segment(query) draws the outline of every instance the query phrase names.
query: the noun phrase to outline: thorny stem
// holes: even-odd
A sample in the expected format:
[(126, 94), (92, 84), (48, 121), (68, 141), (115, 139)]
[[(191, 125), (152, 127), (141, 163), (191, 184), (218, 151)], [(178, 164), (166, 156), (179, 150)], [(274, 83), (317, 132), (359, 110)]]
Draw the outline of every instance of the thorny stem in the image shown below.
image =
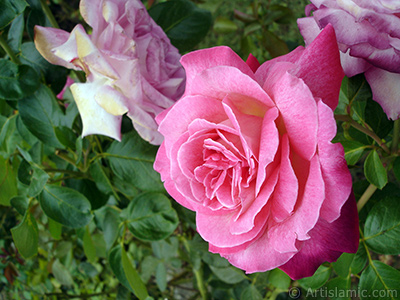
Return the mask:
[(376, 135), (376, 133), (364, 127), (352, 119), (350, 116), (346, 115), (335, 115), (335, 119), (339, 121), (347, 122), (348, 123), (355, 128), (369, 136), (376, 141), (381, 148), (386, 152), (390, 154), (390, 151), (386, 144)]
[(363, 207), (371, 197), (377, 189), (376, 185), (370, 184), (358, 201), (357, 204), (357, 209), (359, 213)]
[(396, 153), (398, 149), (399, 140), (400, 134), (400, 119), (397, 119), (394, 123), (394, 129), (392, 143), (392, 154)]
[(46, 16), (50, 22), (52, 26), (52, 27), (60, 29), (59, 28), (59, 26), (54, 16), (46, 2), (46, 0), (40, 0), (41, 5), (44, 12)]
[(14, 62), (16, 64), (21, 64), (21, 63), (19, 59), (15, 54), (1, 34), (0, 35), (0, 45), (10, 58), (12, 62)]

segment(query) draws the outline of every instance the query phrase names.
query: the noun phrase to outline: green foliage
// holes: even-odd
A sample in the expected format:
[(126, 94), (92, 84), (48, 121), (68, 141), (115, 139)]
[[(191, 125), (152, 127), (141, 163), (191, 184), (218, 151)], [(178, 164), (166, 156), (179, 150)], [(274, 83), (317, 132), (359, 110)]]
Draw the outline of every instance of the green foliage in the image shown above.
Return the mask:
[(391, 254), (396, 255), (400, 254), (400, 203), (397, 197), (388, 197), (375, 204), (369, 213), (365, 223), (364, 235), (364, 239), (369, 247), (378, 253), (385, 254)]
[[(195, 214), (178, 205), (166, 194), (159, 175), (153, 168), (157, 148), (142, 140), (129, 123), (124, 123), (121, 143), (102, 136), (81, 137), (82, 126), (75, 103), (68, 88), (62, 100), (56, 97), (63, 87), (68, 75), (78, 81), (81, 75), (48, 63), (34, 48), (33, 29), (35, 25), (50, 26), (49, 16), (39, 0), (2, 0), (0, 4), (0, 275), (0, 298), (11, 299), (141, 299), (227, 299), (231, 300), (290, 299), (349, 299), (355, 295), (361, 299), (399, 299), (400, 209), (399, 197), (400, 161), (397, 141), (400, 123), (388, 120), (380, 106), (372, 100), (371, 91), (363, 75), (343, 79), (338, 108), (335, 112), (339, 127), (335, 140), (343, 145), (346, 159), (353, 176), (356, 199), (370, 199), (365, 205), (360, 205), (360, 245), (357, 254), (344, 253), (336, 262), (322, 264), (313, 276), (294, 281), (279, 269), (261, 273), (247, 274), (229, 264), (228, 260), (209, 252), (207, 244), (195, 231)], [(302, 15), (307, 1), (253, 1), (210, 1), (169, 0), (165, 1), (147, 1), (150, 13), (181, 53), (199, 48), (224, 44), (231, 46), (245, 59), (251, 52), (261, 61), (284, 54), (302, 43), (294, 19)], [(46, 2), (58, 21), (73, 28), (78, 18), (78, 1), (51, 0)], [(374, 195), (364, 195), (369, 183), (378, 188)]]
[(29, 96), (37, 90), (39, 86), (39, 79), (34, 69), (27, 65), (18, 65), (8, 60), (4, 59), (0, 59), (0, 99), (7, 100), (18, 100)]
[(382, 163), (379, 156), (375, 150), (372, 150), (367, 157), (365, 161), (364, 168), (365, 176), (370, 183), (375, 185), (376, 186), (380, 189), (381, 189), (386, 185), (388, 180), (387, 176), (387, 172)]
[(150, 16), (158, 23), (167, 35), (174, 46), (178, 48), (181, 53), (191, 50), (205, 37), (212, 24), (212, 17), (209, 11), (196, 7), (191, 1), (185, 0), (172, 0), (165, 2), (161, 2), (153, 6), (149, 11)]
[(25, 0), (5, 0), (0, 3), (0, 29), (2, 29), (6, 26), (14, 19), (25, 10), (27, 4)]

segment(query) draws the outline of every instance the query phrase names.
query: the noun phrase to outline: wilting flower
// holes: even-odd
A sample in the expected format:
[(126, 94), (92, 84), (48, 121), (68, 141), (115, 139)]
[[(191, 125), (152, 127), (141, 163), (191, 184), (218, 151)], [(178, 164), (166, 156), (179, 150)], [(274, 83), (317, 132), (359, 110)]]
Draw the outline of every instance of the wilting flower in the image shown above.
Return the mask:
[(159, 130), (165, 138), (157, 154), (154, 167), (160, 173), (166, 189), (175, 200), (187, 208), (196, 212), (197, 231), (209, 244), (209, 250), (220, 254), (236, 266), (249, 272), (260, 272), (279, 267), (295, 279), (312, 275), (323, 261), (334, 261), (344, 252), (356, 252), (358, 245), (358, 218), (353, 195), (351, 178), (345, 160), (342, 145), (330, 143), (336, 133), (336, 123), (332, 111), (337, 105), (340, 86), (343, 76), (335, 34), (332, 27), (327, 27), (314, 42), (305, 49), (300, 47), (290, 53), (259, 65), (255, 58), (251, 57), (246, 65), (229, 47), (219, 47), (196, 51), (183, 56), (182, 62), (187, 74), (186, 91), (182, 98), (171, 108), (158, 116)]
[(75, 83), (70, 87), (82, 118), (83, 126), (83, 136), (91, 134), (102, 134), (120, 140), (121, 136), (120, 128), (122, 117), (125, 113), (131, 118), (135, 128), (143, 138), (154, 144), (162, 143), (162, 137), (157, 130), (157, 125), (154, 119), (160, 112), (169, 107), (181, 96), (184, 90), (185, 73), (179, 61), (180, 55), (177, 49), (171, 45), (169, 39), (160, 27), (151, 18), (140, 0), (82, 0), (80, 4), (80, 10), (83, 17), (94, 31), (89, 36), (81, 25), (77, 25), (71, 33), (53, 28), (35, 27), (35, 43), (38, 50), (49, 62), (76, 70), (83, 70), (87, 75), (87, 83)]
[(400, 16), (400, 2), (388, 0), (311, 0), (312, 4), (306, 6), (306, 13), (309, 17), (298, 19), (298, 25), (307, 45), (317, 36), (321, 29), (330, 24), (334, 27), (341, 53), (341, 62), (346, 75), (350, 77), (364, 72), (373, 94), (373, 99), (379, 103), (389, 118), (394, 120), (400, 118)]

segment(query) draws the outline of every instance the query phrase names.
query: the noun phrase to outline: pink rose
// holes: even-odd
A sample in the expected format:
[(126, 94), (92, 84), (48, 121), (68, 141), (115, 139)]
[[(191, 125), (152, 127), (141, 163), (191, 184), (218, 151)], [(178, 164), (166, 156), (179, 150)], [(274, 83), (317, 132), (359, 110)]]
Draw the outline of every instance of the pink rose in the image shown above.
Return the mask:
[(400, 10), (400, 2), (391, 0), (311, 0), (312, 4), (306, 6), (306, 15), (310, 15), (312, 11), (314, 16), (298, 19), (298, 25), (307, 45), (317, 36), (321, 29), (330, 24), (334, 27), (341, 53), (341, 60), (346, 76), (350, 77), (363, 72), (373, 92), (373, 99), (379, 103), (389, 118), (394, 120), (400, 118), (400, 20), (399, 16)]
[(290, 53), (259, 65), (255, 58), (250, 57), (246, 65), (229, 47), (219, 47), (192, 52), (184, 56), (181, 60), (187, 74), (186, 90), (184, 95), (174, 106), (157, 117), (160, 132), (164, 135), (164, 140), (158, 152), (154, 167), (160, 173), (166, 189), (175, 200), (187, 208), (196, 211), (197, 231), (209, 243), (210, 252), (219, 253), (234, 265), (249, 272), (261, 272), (278, 267), (286, 272), (294, 279), (312, 275), (323, 261), (334, 261), (344, 252), (356, 252), (358, 245), (358, 220), (350, 175), (346, 165), (342, 145), (330, 143), (336, 133), (336, 124), (332, 110), (337, 106), (339, 90), (343, 76), (335, 35), (332, 27), (328, 26), (308, 48), (299, 47)]
[(154, 119), (160, 112), (169, 107), (181, 96), (184, 90), (185, 73), (179, 61), (181, 56), (176, 48), (171, 45), (169, 39), (160, 27), (152, 20), (140, 0), (82, 0), (80, 4), (80, 10), (84, 19), (93, 29), (92, 35), (87, 35), (82, 25), (77, 25), (71, 33), (53, 28), (35, 27), (35, 43), (38, 50), (49, 62), (76, 70), (83, 70), (87, 75), (87, 83), (76, 83), (71, 86), (71, 90), (78, 107), (83, 123), (83, 136), (94, 134), (102, 134), (120, 140), (121, 136), (120, 128), (122, 117), (125, 113), (131, 118), (134, 127), (143, 138), (153, 144), (161, 144), (162, 136), (157, 132), (158, 127)]

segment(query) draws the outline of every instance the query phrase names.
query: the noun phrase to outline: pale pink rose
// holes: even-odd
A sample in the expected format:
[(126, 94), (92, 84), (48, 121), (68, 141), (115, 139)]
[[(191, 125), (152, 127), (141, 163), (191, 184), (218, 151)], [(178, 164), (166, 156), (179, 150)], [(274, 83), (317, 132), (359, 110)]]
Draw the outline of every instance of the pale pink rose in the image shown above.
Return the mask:
[(140, 0), (81, 0), (80, 5), (80, 10), (83, 17), (93, 30), (91, 35), (87, 34), (81, 24), (77, 25), (71, 33), (58, 29), (35, 26), (35, 43), (38, 50), (49, 62), (76, 70), (83, 70), (87, 75), (87, 83), (76, 83), (71, 86), (71, 90), (78, 107), (82, 119), (83, 127), (82, 135), (101, 134), (120, 140), (121, 136), (120, 128), (122, 117), (125, 113), (131, 118), (134, 127), (143, 138), (153, 144), (161, 144), (162, 137), (157, 130), (158, 126), (154, 119), (160, 112), (169, 107), (181, 96), (184, 90), (185, 73), (179, 61), (181, 56), (176, 48), (172, 46), (168, 38), (161, 28), (152, 20)]
[(309, 17), (298, 19), (299, 29), (305, 40), (306, 45), (312, 42), (321, 29), (330, 24), (334, 27), (341, 53), (341, 62), (346, 75), (350, 77), (363, 72), (373, 92), (373, 99), (379, 103), (389, 118), (394, 120), (400, 118), (400, 2), (396, 0), (311, 0), (312, 4), (306, 6), (306, 13)]
[(259, 65), (255, 58), (250, 57), (247, 64), (228, 47), (219, 47), (196, 51), (183, 56), (181, 61), (187, 73), (186, 93), (173, 107), (158, 116), (159, 130), (165, 138), (157, 154), (154, 167), (160, 173), (166, 189), (175, 200), (187, 208), (196, 212), (197, 231), (209, 244), (209, 250), (226, 258), (234, 265), (249, 272), (261, 272), (278, 267), (286, 272), (294, 279), (312, 275), (323, 261), (334, 261), (344, 252), (356, 252), (358, 245), (358, 217), (352, 190), (352, 180), (345, 162), (342, 145), (330, 143), (336, 133), (336, 124), (332, 110), (337, 106), (339, 91), (343, 75), (333, 28), (328, 26), (313, 43), (306, 48), (300, 47), (290, 53)]

